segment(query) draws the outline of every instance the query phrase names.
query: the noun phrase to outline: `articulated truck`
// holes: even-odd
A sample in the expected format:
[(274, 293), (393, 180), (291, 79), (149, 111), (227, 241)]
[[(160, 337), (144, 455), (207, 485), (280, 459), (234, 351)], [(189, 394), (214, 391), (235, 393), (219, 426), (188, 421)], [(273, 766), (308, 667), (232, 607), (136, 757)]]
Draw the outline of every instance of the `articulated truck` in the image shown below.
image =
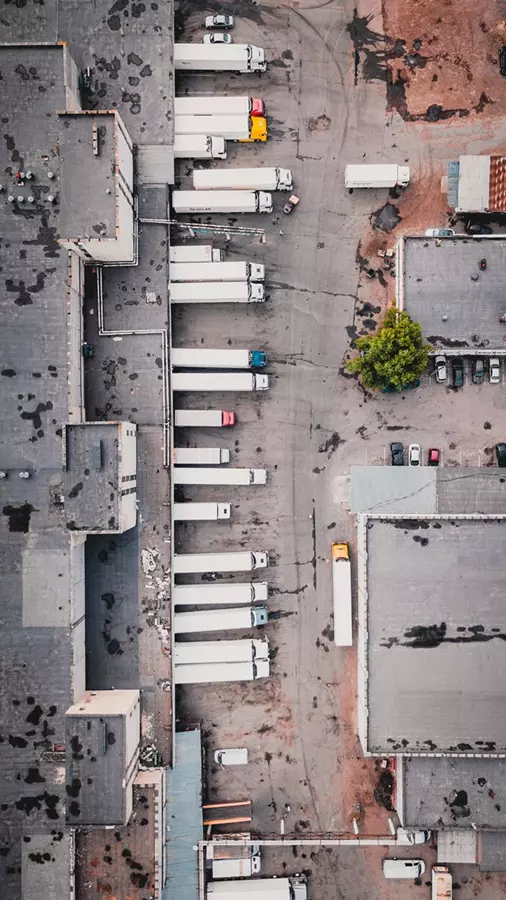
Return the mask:
[(265, 265), (244, 261), (228, 261), (224, 262), (196, 263), (190, 262), (171, 263), (170, 268), (170, 282), (239, 282), (244, 281), (263, 282), (265, 278)]
[(351, 565), (349, 553), (349, 546), (346, 542), (332, 544), (333, 605), (334, 615), (334, 641), (336, 646), (348, 647), (352, 645), (352, 604), (351, 581)]
[(251, 607), (203, 610), (190, 612), (176, 613), (173, 620), (173, 632), (177, 634), (246, 629), (265, 625), (268, 620), (268, 612), (266, 607)]
[(243, 662), (251, 660), (269, 658), (269, 645), (267, 640), (251, 639), (228, 640), (203, 641), (176, 643), (174, 647), (174, 664), (194, 664), (224, 662)]
[(265, 142), (268, 136), (266, 118), (259, 116), (254, 117), (234, 115), (230, 116), (220, 115), (176, 115), (174, 123), (175, 135), (212, 135), (228, 140), (242, 142)]
[(265, 50), (253, 45), (241, 44), (174, 43), (174, 44), (174, 65), (176, 70), (203, 71), (232, 71), (239, 74), (249, 72), (266, 72)]
[(272, 213), (273, 208), (272, 201), (272, 196), (269, 192), (255, 191), (224, 190), (220, 191), (195, 191), (173, 190), (171, 195), (173, 208), (176, 213), (193, 213), (197, 214), (210, 213), (253, 213), (257, 212)]
[[(199, 282), (169, 282), (169, 293), (171, 302), (177, 304), (191, 303), (195, 304), (206, 303), (256, 303), (265, 301), (265, 289), (262, 283), (244, 281), (230, 282), (197, 281)], [(216, 262), (211, 265), (218, 265)]]
[(206, 392), (217, 391), (221, 392), (234, 391), (266, 391), (269, 387), (269, 379), (267, 375), (243, 372), (220, 373), (216, 372), (198, 373), (181, 372), (172, 374), (171, 379), (172, 390), (178, 392)]
[(173, 513), (175, 521), (209, 521), (226, 520), (230, 519), (231, 513), (231, 503), (209, 502), (187, 502), (183, 503), (173, 503)]
[(214, 263), (223, 261), (223, 253), (220, 249), (214, 248), (210, 245), (182, 244), (184, 245), (174, 245), (169, 248), (169, 257), (170, 263)]
[(222, 136), (210, 136), (206, 134), (176, 134), (174, 138), (174, 158), (178, 159), (227, 159), (227, 154), (225, 140)]
[(358, 164), (354, 165), (347, 165), (345, 171), (345, 188), (380, 188), (407, 187), (410, 180), (410, 171), (409, 167), (405, 167), (394, 164)]
[(171, 362), (173, 367), (184, 368), (206, 368), (242, 369), (266, 367), (267, 362), (266, 352), (259, 350), (183, 348), (171, 348)]
[(196, 96), (174, 97), (174, 113), (176, 117), (183, 115), (191, 115), (258, 116), (264, 116), (265, 112), (263, 99), (247, 96), (213, 95), (215, 96)]
[(206, 889), (206, 900), (246, 900), (307, 900), (307, 880), (305, 875), (288, 877), (252, 879), (242, 880), (218, 881), (208, 882)]
[(263, 469), (237, 468), (198, 468), (176, 467), (173, 472), (173, 483), (177, 485), (236, 485), (265, 484), (267, 480), (267, 471)]
[(206, 410), (198, 409), (176, 409), (174, 412), (174, 425), (177, 427), (230, 427), (234, 426), (236, 421), (235, 412), (231, 411), (211, 409)]
[(174, 448), (173, 453), (173, 461), (175, 465), (220, 465), (230, 462), (230, 450), (227, 448), (188, 448)]
[(187, 554), (174, 554), (174, 574), (194, 574), (216, 572), (235, 572), (250, 571), (255, 569), (268, 567), (269, 561), (269, 555), (267, 551), (230, 551), (232, 552)]
[(259, 167), (257, 168), (198, 169), (193, 170), (193, 185), (195, 190), (280, 190), (293, 191), (293, 180), (291, 170), (277, 167)]
[(235, 663), (188, 664), (182, 664), (174, 666), (174, 683), (179, 684), (189, 684), (245, 681), (268, 677), (270, 672), (269, 660), (264, 659)]
[(263, 602), (268, 600), (268, 584), (264, 582), (245, 582), (247, 583), (223, 584), (215, 584), (176, 585), (172, 592), (173, 601), (176, 606), (192, 606), (235, 605), (243, 604), (250, 605), (254, 602)]

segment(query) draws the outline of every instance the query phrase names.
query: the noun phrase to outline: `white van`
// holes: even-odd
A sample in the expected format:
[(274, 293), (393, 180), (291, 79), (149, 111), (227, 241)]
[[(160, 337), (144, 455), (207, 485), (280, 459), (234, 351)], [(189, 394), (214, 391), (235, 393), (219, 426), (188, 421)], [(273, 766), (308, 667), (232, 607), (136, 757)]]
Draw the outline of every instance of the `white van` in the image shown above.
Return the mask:
[(421, 877), (425, 870), (425, 862), (420, 859), (406, 859), (388, 858), (383, 861), (383, 873), (386, 879), (415, 879)]

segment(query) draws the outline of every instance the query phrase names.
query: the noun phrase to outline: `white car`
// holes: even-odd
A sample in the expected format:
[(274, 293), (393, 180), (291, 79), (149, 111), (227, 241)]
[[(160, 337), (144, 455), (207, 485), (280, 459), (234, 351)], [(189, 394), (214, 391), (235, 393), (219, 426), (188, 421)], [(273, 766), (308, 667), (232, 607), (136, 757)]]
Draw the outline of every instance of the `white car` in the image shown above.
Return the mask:
[(448, 375), (446, 359), (443, 355), (438, 355), (435, 359), (435, 369), (436, 381), (439, 383), (446, 383)]
[(491, 358), (489, 362), (489, 380), (491, 384), (499, 384), (501, 379), (500, 378), (500, 365), (499, 358)]
[(248, 752), (247, 748), (234, 748), (230, 749), (219, 749), (214, 752), (214, 761), (222, 766), (235, 765), (243, 765), (248, 763)]
[(226, 33), (216, 32), (214, 33), (204, 35), (202, 41), (207, 44), (232, 44), (232, 37)]
[(234, 27), (234, 20), (233, 16), (225, 14), (218, 14), (214, 15), (208, 16), (205, 19), (205, 27), (209, 29), (220, 28), (224, 28), (228, 29)]
[(419, 466), (421, 463), (421, 449), (419, 444), (410, 444), (408, 452), (408, 466)]
[(425, 230), (425, 237), (434, 237), (438, 238), (445, 237), (454, 237), (456, 233), (454, 229), (448, 228), (430, 228)]

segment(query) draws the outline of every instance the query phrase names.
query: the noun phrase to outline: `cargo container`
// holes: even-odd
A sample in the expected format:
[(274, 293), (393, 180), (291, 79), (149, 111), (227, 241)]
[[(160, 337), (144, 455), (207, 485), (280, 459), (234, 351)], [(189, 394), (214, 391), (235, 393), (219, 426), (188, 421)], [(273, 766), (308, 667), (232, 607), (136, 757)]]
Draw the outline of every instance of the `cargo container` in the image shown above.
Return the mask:
[(267, 471), (263, 469), (237, 468), (218, 468), (214, 467), (204, 468), (176, 467), (173, 471), (173, 484), (178, 485), (236, 485), (265, 484), (267, 480)]
[(181, 554), (174, 554), (173, 574), (193, 574), (217, 572), (233, 572), (250, 571), (255, 569), (268, 567), (269, 561), (269, 555), (267, 551), (230, 551), (232, 552)]
[(249, 605), (254, 602), (265, 602), (268, 598), (268, 584), (264, 582), (245, 582), (247, 583), (223, 584), (216, 584), (174, 585), (172, 593), (173, 602), (175, 606), (212, 606), (237, 605), (242, 604)]
[(452, 875), (449, 868), (446, 866), (432, 866), (432, 900), (452, 900)]
[(223, 252), (219, 249), (212, 248), (212, 245), (200, 245), (189, 243), (181, 245), (174, 245), (170, 247), (169, 254), (170, 263), (210, 263), (221, 262), (223, 259)]
[(231, 71), (239, 73), (252, 72), (264, 72), (266, 68), (265, 52), (263, 48), (245, 44), (230, 44), (174, 43), (174, 66), (176, 70), (203, 71)]
[(174, 412), (174, 425), (177, 427), (232, 427), (235, 423), (235, 413), (232, 411), (213, 409), (204, 410), (200, 409), (176, 409)]
[(333, 601), (334, 619), (334, 641), (336, 646), (348, 647), (352, 645), (352, 603), (351, 580), (351, 566), (349, 554), (349, 545), (345, 542), (332, 544)]
[(265, 352), (260, 350), (234, 349), (176, 348), (172, 348), (170, 357), (173, 366), (179, 368), (214, 368), (234, 369), (261, 368), (267, 365), (267, 357)]
[(268, 133), (266, 118), (259, 116), (251, 117), (247, 115), (235, 115), (231, 116), (221, 115), (180, 115), (175, 117), (174, 123), (175, 135), (211, 135), (224, 138), (226, 140), (242, 142), (266, 142)]
[(231, 507), (230, 503), (209, 502), (187, 502), (183, 503), (173, 503), (173, 513), (175, 521), (202, 521), (225, 520), (230, 519), (231, 513)]
[(173, 657), (175, 665), (184, 664), (195, 664), (225, 662), (230, 663), (269, 658), (269, 643), (265, 640), (248, 638), (235, 640), (196, 641), (175, 644)]
[(183, 115), (223, 115), (227, 116), (238, 115), (264, 116), (265, 112), (263, 99), (246, 96), (214, 95), (212, 96), (196, 96), (174, 97), (174, 113), (176, 117)]
[(293, 191), (293, 185), (292, 170), (278, 167), (230, 168), (204, 169), (193, 169), (193, 185), (195, 190), (258, 190), (267, 191), (280, 190)]
[(171, 194), (173, 210), (177, 213), (194, 213), (198, 214), (209, 213), (253, 213), (257, 212), (272, 213), (272, 196), (269, 192), (257, 191), (240, 191), (236, 190), (220, 191), (195, 191), (173, 190)]
[[(256, 661), (233, 663), (223, 663), (180, 665), (174, 666), (174, 684), (214, 683), (223, 682), (233, 682), (253, 680), (260, 678), (268, 677), (270, 672), (269, 660), (261, 659)], [(244, 818), (234, 821), (246, 821)]]
[(394, 164), (358, 164), (354, 165), (347, 165), (345, 171), (345, 188), (382, 188), (405, 187), (409, 184), (410, 178), (410, 171), (409, 167), (405, 167)]
[(267, 624), (268, 618), (268, 612), (266, 607), (250, 607), (204, 610), (192, 612), (175, 613), (173, 621), (173, 633), (178, 634), (247, 629)]
[[(233, 282), (170, 282), (169, 287), (169, 294), (171, 302), (176, 304), (223, 303), (253, 303), (265, 301), (265, 290), (263, 284), (245, 281)], [(211, 265), (218, 265), (216, 262)]]
[(230, 460), (230, 450), (227, 448), (191, 448), (174, 448), (173, 453), (173, 461), (175, 465), (219, 465), (228, 463)]
[(227, 155), (225, 139), (221, 136), (211, 136), (203, 134), (176, 134), (174, 138), (174, 158), (178, 159), (226, 159)]
[(195, 263), (191, 262), (172, 263), (169, 272), (171, 282), (239, 282), (244, 281), (263, 282), (265, 278), (265, 265), (246, 261), (228, 261), (224, 262)]
[(172, 374), (171, 383), (173, 391), (196, 392), (203, 392), (218, 391), (222, 392), (233, 391), (266, 391), (269, 387), (268, 375), (245, 372), (219, 373), (215, 372), (199, 373), (181, 372)]
[(213, 879), (238, 878), (250, 877), (260, 873), (261, 869), (261, 860), (259, 855), (251, 856), (244, 857), (213, 860), (211, 866)]

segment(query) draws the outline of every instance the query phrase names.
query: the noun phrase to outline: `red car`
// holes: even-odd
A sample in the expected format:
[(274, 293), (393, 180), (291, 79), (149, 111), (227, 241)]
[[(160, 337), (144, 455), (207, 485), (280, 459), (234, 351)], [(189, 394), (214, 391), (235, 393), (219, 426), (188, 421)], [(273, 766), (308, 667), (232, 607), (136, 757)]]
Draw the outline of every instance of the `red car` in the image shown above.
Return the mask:
[(428, 466), (439, 466), (440, 460), (440, 452), (438, 448), (430, 448), (428, 452)]

